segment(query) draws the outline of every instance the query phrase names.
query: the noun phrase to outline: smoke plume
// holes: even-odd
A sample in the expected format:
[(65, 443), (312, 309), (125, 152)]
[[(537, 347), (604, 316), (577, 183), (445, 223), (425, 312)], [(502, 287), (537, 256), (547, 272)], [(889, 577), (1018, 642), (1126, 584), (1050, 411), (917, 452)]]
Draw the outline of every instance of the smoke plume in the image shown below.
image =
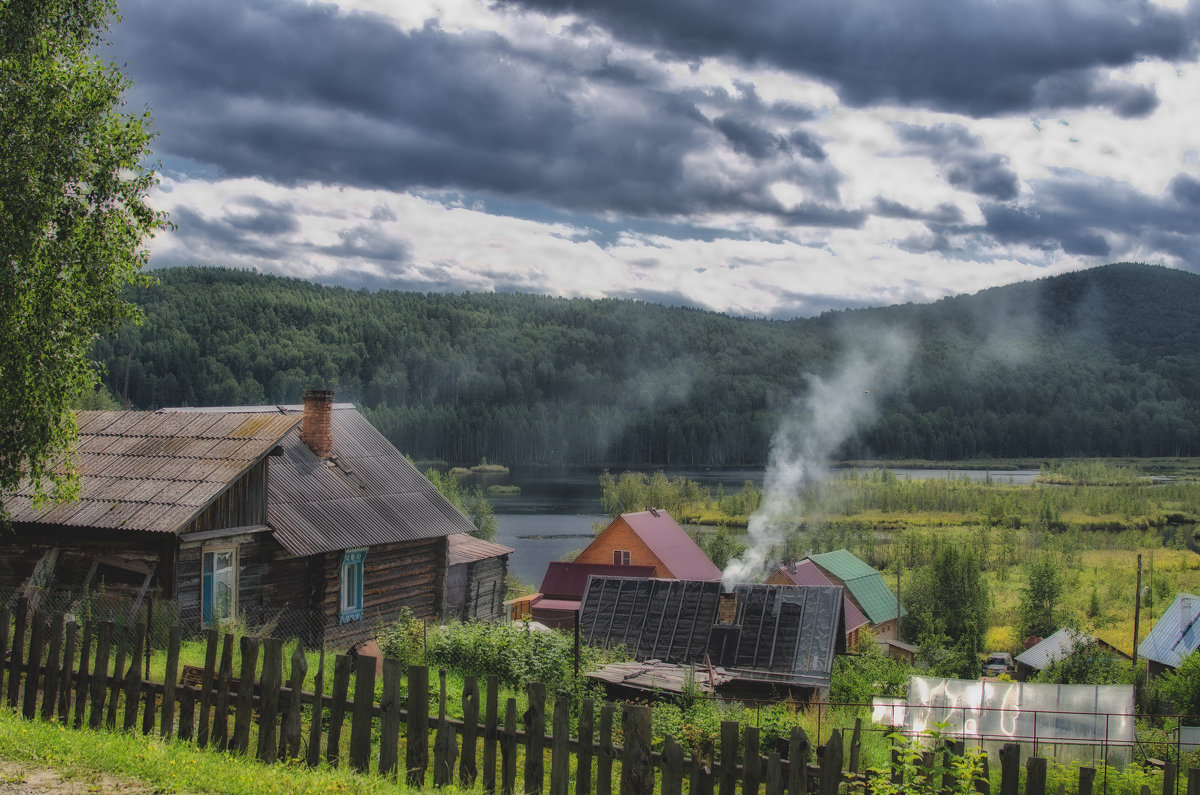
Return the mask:
[(743, 556), (730, 562), (723, 572), (723, 582), (730, 583), (758, 581), (773, 549), (780, 545), (805, 514), (801, 496), (806, 486), (826, 477), (829, 459), (838, 447), (877, 413), (877, 401), (899, 384), (911, 357), (912, 346), (907, 335), (893, 330), (874, 334), (869, 341), (855, 340), (847, 344), (844, 355), (832, 373), (824, 377), (810, 376), (808, 392), (796, 400), (773, 437), (764, 482), (762, 503), (748, 522), (748, 549)]

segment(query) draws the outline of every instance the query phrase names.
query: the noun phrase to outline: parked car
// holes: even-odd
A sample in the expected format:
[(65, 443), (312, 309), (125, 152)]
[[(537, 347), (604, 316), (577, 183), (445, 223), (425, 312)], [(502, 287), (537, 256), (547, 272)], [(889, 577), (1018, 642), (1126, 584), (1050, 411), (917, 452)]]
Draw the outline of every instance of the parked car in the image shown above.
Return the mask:
[(1012, 674), (1015, 670), (1014, 662), (1011, 654), (1006, 652), (992, 652), (987, 655), (982, 667), (982, 674), (985, 676), (998, 676), (1002, 674)]

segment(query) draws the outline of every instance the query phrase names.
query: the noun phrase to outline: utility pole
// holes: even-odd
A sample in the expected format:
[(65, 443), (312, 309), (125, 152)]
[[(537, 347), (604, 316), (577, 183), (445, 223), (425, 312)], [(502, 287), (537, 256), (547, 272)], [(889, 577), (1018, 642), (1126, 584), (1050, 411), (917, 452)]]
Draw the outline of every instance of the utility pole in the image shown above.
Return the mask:
[(1137, 661), (1137, 651), (1139, 631), (1140, 615), (1141, 589), (1142, 555), (1139, 553), (1137, 557), (1137, 581), (1135, 595), (1135, 613), (1132, 661), (1134, 669), (1136, 669)]
[(900, 556), (897, 557), (896, 592), (897, 607), (896, 628), (896, 639), (901, 641), (901, 615), (902, 611), (901, 602), (901, 585), (900, 587), (902, 562)]

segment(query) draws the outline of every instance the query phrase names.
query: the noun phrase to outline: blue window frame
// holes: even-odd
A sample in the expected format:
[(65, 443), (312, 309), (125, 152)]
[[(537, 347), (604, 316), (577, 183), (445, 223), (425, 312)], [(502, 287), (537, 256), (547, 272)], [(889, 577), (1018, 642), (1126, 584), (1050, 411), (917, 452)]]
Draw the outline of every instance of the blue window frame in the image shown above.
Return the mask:
[(202, 581), (201, 596), (202, 620), (205, 625), (209, 625), (233, 618), (237, 609), (237, 547), (206, 550), (202, 551)]
[(363, 615), (363, 583), (364, 563), (367, 552), (366, 548), (346, 549), (342, 555), (341, 570), (340, 624), (362, 619)]

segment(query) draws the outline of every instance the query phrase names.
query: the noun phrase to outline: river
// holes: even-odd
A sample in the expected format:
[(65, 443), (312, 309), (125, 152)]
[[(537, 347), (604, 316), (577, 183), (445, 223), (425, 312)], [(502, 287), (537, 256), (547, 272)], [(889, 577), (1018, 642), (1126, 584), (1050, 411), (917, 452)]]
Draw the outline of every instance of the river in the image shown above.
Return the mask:
[[(497, 542), (516, 549), (509, 563), (510, 574), (535, 586), (539, 584), (549, 563), (577, 553), (589, 544), (595, 534), (594, 527), (604, 528), (610, 521), (602, 507), (598, 471), (586, 469), (515, 471), (508, 476), (486, 476), (481, 483), (515, 485), (521, 488), (520, 496), (496, 496), (488, 498), (495, 510), (497, 522)], [(909, 479), (960, 478), (1022, 484), (1033, 482), (1038, 470), (993, 471), (985, 470), (909, 469), (895, 468), (890, 470), (899, 477)], [(747, 480), (762, 485), (764, 469), (684, 469), (666, 471), (670, 477), (686, 477), (714, 489), (722, 484), (727, 492), (738, 491)]]

